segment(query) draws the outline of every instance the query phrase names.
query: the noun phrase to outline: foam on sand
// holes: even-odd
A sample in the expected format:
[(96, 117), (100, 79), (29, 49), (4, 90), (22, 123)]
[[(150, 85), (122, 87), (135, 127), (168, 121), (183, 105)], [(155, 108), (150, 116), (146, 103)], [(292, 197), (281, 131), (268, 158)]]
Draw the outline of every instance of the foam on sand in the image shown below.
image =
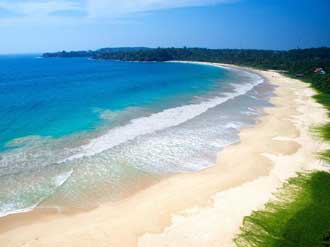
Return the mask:
[[(4, 202), (0, 202), (0, 217), (9, 216), (7, 215), (22, 213), (31, 211), (39, 205), (51, 195), (69, 179), (72, 174), (73, 170), (63, 173), (51, 178), (47, 181), (47, 185), (38, 186), (34, 187), (31, 186), (32, 190), (28, 187), (22, 192), (27, 195), (22, 198), (18, 196), (17, 201), (8, 203)], [(33, 194), (43, 195), (40, 198), (33, 200)], [(32, 201), (29, 197), (29, 194), (31, 198), (32, 196)]]

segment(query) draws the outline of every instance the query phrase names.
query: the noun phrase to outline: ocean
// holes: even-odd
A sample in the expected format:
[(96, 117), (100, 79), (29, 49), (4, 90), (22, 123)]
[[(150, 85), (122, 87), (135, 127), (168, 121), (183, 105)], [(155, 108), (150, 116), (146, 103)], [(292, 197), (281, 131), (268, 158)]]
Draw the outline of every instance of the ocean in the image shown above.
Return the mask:
[(28, 211), (38, 206), (55, 208), (62, 210), (69, 208), (88, 208), (97, 206), (105, 201), (118, 201), (128, 196), (138, 189), (156, 182), (163, 178), (178, 173), (199, 171), (215, 164), (217, 153), (226, 146), (239, 141), (238, 133), (241, 128), (254, 125), (263, 113), (263, 108), (270, 105), (269, 99), (273, 91), (271, 86), (260, 76), (243, 70), (229, 69), (203, 64), (185, 63), (127, 62), (96, 60), (81, 58), (41, 58), (36, 55), (0, 56), (0, 216)]

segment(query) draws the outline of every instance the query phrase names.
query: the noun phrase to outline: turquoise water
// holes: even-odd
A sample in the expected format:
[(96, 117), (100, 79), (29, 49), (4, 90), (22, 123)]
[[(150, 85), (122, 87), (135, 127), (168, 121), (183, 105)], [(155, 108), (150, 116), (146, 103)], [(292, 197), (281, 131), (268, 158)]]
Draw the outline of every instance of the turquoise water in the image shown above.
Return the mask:
[(217, 79), (224, 79), (226, 73), (214, 67), (206, 66), (196, 69), (197, 65), (186, 64), (134, 63), (111, 62), (82, 59), (38, 59), (34, 56), (0, 56), (0, 138), (0, 147), (4, 149), (7, 143), (16, 138), (33, 135), (59, 137), (83, 131), (90, 131), (103, 124), (101, 114), (103, 110), (120, 111), (129, 107), (146, 107), (161, 103), (176, 95), (191, 95), (200, 93), (210, 89)]
[(6, 215), (30, 210), (36, 206), (61, 208), (72, 207), (91, 207), (108, 200), (119, 200), (146, 181), (155, 181), (164, 176), (176, 173), (198, 171), (213, 164), (217, 152), (227, 145), (237, 141), (240, 128), (254, 124), (263, 107), (267, 105), (272, 89), (261, 77), (244, 71), (230, 70), (208, 65), (181, 63), (141, 63), (92, 60), (81, 58), (60, 59), (62, 58), (44, 59), (33, 56), (0, 56), (0, 215)]

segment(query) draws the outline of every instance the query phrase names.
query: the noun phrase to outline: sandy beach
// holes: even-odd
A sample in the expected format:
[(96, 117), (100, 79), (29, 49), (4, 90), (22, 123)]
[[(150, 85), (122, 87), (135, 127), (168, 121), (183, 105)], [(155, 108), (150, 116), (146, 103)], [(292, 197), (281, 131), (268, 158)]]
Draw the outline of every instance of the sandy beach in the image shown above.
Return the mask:
[(19, 215), (14, 215), (0, 219), (0, 246), (5, 247), (27, 246), (40, 247), (84, 247), (95, 246), (134, 247), (175, 246), (179, 247), (192, 246), (234, 246), (232, 239), (238, 231), (244, 217), (256, 209), (260, 209), (272, 196), (273, 192), (288, 178), (303, 170), (323, 169), (322, 164), (316, 153), (325, 148), (324, 143), (311, 133), (311, 127), (327, 122), (327, 114), (323, 107), (311, 98), (315, 93), (307, 84), (297, 80), (288, 78), (274, 71), (262, 71), (245, 68), (262, 76), (275, 86), (275, 94), (271, 99), (273, 106), (265, 109), (265, 114), (254, 127), (243, 129), (240, 134), (240, 143), (229, 146), (219, 153), (216, 165), (199, 172), (174, 175), (146, 188), (122, 201), (114, 203), (106, 203), (99, 207), (87, 212), (78, 212), (63, 214), (50, 212), (36, 211)]

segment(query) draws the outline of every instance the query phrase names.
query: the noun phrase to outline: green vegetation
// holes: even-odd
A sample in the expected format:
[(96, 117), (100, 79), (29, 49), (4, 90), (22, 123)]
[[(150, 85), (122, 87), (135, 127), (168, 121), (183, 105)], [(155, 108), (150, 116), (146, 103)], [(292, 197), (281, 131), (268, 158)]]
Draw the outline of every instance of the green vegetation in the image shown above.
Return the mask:
[(147, 50), (151, 48), (141, 47), (118, 47), (116, 48), (103, 48), (93, 51), (92, 50), (86, 51), (64, 51), (52, 53), (44, 53), (43, 56), (45, 58), (49, 58), (60, 57), (64, 58), (83, 57), (91, 57), (100, 56), (103, 54), (107, 54), (125, 52), (134, 52), (138, 51)]
[[(330, 138), (330, 125), (328, 122), (327, 124), (317, 127), (316, 127), (313, 129), (314, 133), (320, 137), (323, 141), (329, 142)], [(328, 150), (324, 150), (320, 152), (319, 153), (319, 157), (323, 160), (327, 162), (330, 162), (330, 149), (326, 149)], [(317, 96), (319, 96), (318, 94)]]
[(265, 205), (263, 210), (253, 212), (251, 215), (245, 218), (239, 234), (235, 239), (235, 242), (238, 247), (321, 247), (330, 246), (330, 174), (326, 172), (313, 172), (315, 173), (299, 174), (297, 177), (289, 179), (279, 191), (275, 195), (275, 199)]

